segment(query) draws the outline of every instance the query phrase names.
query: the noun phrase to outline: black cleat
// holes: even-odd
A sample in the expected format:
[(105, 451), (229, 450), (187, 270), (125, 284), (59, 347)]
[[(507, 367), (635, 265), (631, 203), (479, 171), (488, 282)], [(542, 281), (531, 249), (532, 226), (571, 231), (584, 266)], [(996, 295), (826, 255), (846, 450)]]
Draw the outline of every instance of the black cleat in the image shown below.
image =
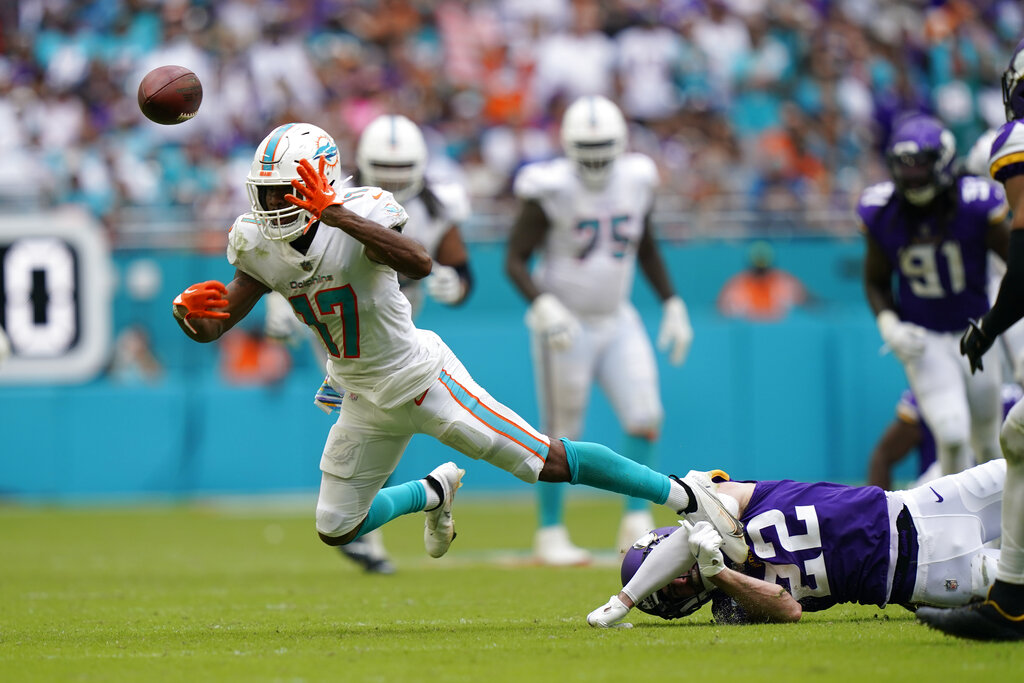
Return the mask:
[(1024, 615), (1013, 617), (1007, 614), (992, 599), (986, 601), (950, 609), (923, 606), (918, 608), (916, 612), (917, 619), (926, 625), (949, 635), (975, 640), (998, 641), (1024, 641)]
[(366, 572), (389, 575), (395, 573), (395, 567), (390, 561), (386, 553), (364, 538), (359, 538), (345, 545), (338, 546), (339, 551), (344, 555), (362, 567)]

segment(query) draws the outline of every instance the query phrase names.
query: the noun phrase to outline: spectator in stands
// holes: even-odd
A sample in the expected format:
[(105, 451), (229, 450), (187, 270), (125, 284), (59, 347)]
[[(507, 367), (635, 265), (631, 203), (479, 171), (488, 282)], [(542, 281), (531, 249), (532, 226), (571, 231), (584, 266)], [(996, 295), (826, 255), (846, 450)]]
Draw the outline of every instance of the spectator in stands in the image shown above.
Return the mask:
[(774, 266), (774, 249), (765, 241), (756, 241), (749, 250), (749, 265), (744, 271), (730, 278), (725, 284), (719, 294), (717, 303), (719, 311), (725, 316), (743, 318), (755, 321), (778, 321), (785, 317), (793, 307), (807, 303), (809, 297), (806, 288), (797, 278)]

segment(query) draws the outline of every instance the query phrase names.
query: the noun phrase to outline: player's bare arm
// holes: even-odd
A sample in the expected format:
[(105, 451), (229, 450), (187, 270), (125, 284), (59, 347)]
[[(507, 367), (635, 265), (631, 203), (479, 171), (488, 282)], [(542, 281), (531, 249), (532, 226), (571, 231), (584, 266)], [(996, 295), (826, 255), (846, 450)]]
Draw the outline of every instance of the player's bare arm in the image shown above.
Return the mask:
[(782, 586), (755, 578), (729, 568), (725, 568), (713, 577), (705, 577), (705, 580), (713, 584), (735, 600), (744, 611), (751, 621), (764, 621), (776, 623), (798, 622), (802, 615), (802, 607)]
[(908, 423), (901, 419), (896, 419), (889, 425), (876, 445), (870, 457), (868, 473), (868, 485), (877, 486), (885, 490), (891, 490), (892, 485), (891, 476), (892, 467), (906, 457), (911, 451), (919, 446), (921, 441), (921, 429), (919, 425)]
[(893, 270), (891, 265), (880, 245), (865, 230), (865, 238), (867, 249), (864, 263), (863, 278), (866, 297), (873, 313), (877, 316), (881, 311), (894, 309), (895, 305), (892, 295), (891, 282)]
[(438, 245), (437, 250), (436, 260), (439, 264), (454, 267), (464, 266), (468, 263), (469, 257), (468, 251), (458, 226), (451, 224)]
[(549, 220), (539, 202), (535, 200), (527, 200), (521, 203), (520, 211), (514, 222), (507, 245), (505, 264), (506, 274), (523, 296), (529, 301), (536, 299), (541, 293), (532, 279), (529, 268), (529, 262), (533, 253), (543, 242), (550, 227)]
[(367, 258), (391, 268), (410, 279), (421, 279), (429, 275), (432, 267), (432, 259), (424, 247), (417, 242), (345, 208), (324, 173), (325, 159), (321, 156), (318, 169), (314, 169), (309, 160), (303, 159), (296, 170), (301, 178), (290, 181), (296, 193), (285, 195), (284, 200), (310, 212), (314, 220), (319, 219), (323, 224), (340, 229), (365, 245)]
[(661, 301), (665, 301), (675, 295), (664, 261), (653, 234), (653, 229), (650, 211), (645, 215), (644, 230), (639, 243), (637, 257), (642, 271)]
[(1006, 216), (991, 225), (986, 234), (986, 245), (989, 250), (996, 254), (1005, 262), (1008, 257), (1010, 233), (1010, 217)]
[(1004, 186), (1006, 193), (1007, 199), (1012, 211), (1012, 216), (1011, 229), (1024, 229), (1024, 175), (1017, 175), (1006, 180)]
[[(270, 290), (262, 283), (237, 268), (234, 277), (226, 287), (215, 281), (193, 285), (186, 289), (174, 302), (174, 316), (184, 333), (193, 340), (203, 343), (208, 343), (219, 338), (247, 315), (259, 299)], [(190, 293), (194, 293), (204, 287), (212, 294), (223, 298), (208, 298), (198, 304), (190, 301)]]
[(428, 293), (437, 300), (448, 305), (456, 306), (464, 302), (472, 289), (473, 279), (469, 264), (469, 254), (458, 225), (451, 223), (437, 246), (434, 258), (437, 265), (427, 283)]
[(366, 256), (375, 262), (388, 266), (409, 279), (422, 279), (431, 273), (432, 260), (426, 249), (417, 242), (394, 230), (386, 228), (347, 209), (338, 203), (325, 208), (321, 215), (321, 222), (326, 225), (340, 229), (366, 245)]

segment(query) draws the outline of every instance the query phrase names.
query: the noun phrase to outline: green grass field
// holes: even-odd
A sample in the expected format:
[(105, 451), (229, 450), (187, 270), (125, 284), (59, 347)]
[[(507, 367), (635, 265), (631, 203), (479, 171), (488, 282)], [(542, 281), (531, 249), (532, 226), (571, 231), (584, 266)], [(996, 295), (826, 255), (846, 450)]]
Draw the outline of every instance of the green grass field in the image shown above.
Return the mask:
[[(618, 589), (618, 568), (610, 549), (597, 566), (556, 570), (531, 566), (525, 561), (533, 530), (532, 502), (522, 499), (486, 500), (464, 496), (455, 507), (459, 535), (447, 557), (431, 561), (422, 549), (422, 517), (418, 514), (392, 522), (384, 533), (399, 570), (395, 576), (367, 576), (315, 539), (312, 515), (314, 494), (306, 505), (279, 505), (271, 501), (154, 506), (65, 508), (0, 506), (0, 680), (7, 681), (500, 681), (573, 681), (692, 680), (698, 675), (723, 680), (769, 679), (871, 682), (914, 679), (924, 681), (1018, 680), (1024, 668), (1024, 645), (971, 643), (951, 639), (922, 627), (902, 608), (842, 607), (812, 615), (795, 625), (722, 627), (711, 624), (708, 607), (683, 622), (666, 622), (636, 612), (633, 629), (593, 630), (583, 617)], [(620, 507), (614, 498), (571, 498), (569, 520), (576, 542), (594, 549), (611, 548)], [(673, 522), (659, 510), (658, 522)]]

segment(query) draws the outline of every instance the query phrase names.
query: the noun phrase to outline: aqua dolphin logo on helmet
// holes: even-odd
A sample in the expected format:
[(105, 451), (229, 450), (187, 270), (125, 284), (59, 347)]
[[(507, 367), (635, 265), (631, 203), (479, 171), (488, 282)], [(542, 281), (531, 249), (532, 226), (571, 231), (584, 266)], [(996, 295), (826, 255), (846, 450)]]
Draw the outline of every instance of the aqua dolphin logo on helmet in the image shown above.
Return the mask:
[(313, 154), (312, 161), (324, 158), (326, 166), (334, 166), (338, 161), (338, 150), (337, 146), (333, 140), (328, 137), (317, 140), (318, 147)]
[(312, 218), (309, 212), (289, 203), (282, 206), (280, 200), (269, 199), (273, 195), (280, 196), (282, 191), (293, 192), (291, 181), (299, 179), (298, 170), (299, 162), (305, 158), (318, 170), (320, 158), (325, 162), (324, 173), (330, 185), (339, 189), (341, 182), (339, 150), (333, 138), (319, 127), (306, 123), (290, 123), (282, 125), (270, 132), (257, 148), (246, 181), (246, 189), (250, 204), (250, 211), (262, 235), (268, 240), (290, 240), (302, 233)]

